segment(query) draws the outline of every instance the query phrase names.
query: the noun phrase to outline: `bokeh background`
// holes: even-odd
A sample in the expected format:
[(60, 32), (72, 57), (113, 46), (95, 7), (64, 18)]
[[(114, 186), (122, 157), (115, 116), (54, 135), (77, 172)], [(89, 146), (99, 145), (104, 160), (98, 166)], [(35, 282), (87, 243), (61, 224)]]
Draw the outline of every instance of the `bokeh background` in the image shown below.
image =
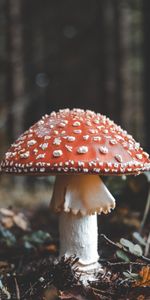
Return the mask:
[[(119, 124), (136, 138), (146, 150), (150, 152), (150, 141), (149, 137), (150, 127), (150, 112), (149, 108), (150, 94), (150, 0), (144, 0), (94, 0), (90, 1), (82, 0), (0, 0), (0, 157), (2, 157), (9, 146), (17, 137), (44, 114), (60, 108), (72, 107), (87, 108), (105, 114)], [(10, 178), (0, 177), (1, 189), (9, 179), (13, 187), (18, 184), (24, 186), (24, 179), (28, 187), (33, 185), (34, 179)], [(8, 193), (8, 182), (6, 189)]]

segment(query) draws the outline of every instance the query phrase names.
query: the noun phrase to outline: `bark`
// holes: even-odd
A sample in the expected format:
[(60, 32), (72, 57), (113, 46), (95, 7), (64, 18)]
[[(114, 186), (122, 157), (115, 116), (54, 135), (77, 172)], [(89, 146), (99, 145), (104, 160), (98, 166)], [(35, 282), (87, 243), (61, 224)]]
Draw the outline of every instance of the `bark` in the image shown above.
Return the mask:
[(9, 42), (9, 52), (10, 60), (9, 65), (10, 63), (11, 79), (10, 77), (11, 82), (6, 83), (11, 86), (12, 90), (12, 95), (9, 96), (13, 99), (13, 104), (11, 109), (12, 121), (13, 119), (12, 126), (12, 131), (13, 139), (16, 139), (23, 131), (23, 116), (26, 103), (25, 94), (24, 80), (23, 61), (23, 47), (22, 34), (21, 11), (21, 0), (8, 0), (8, 6), (9, 28), (9, 36), (8, 34)]
[(145, 122), (145, 128), (147, 140), (147, 150), (150, 151), (150, 141), (149, 137), (150, 127), (150, 112), (149, 108), (150, 96), (150, 35), (149, 31), (150, 25), (150, 1), (148, 0), (143, 0), (143, 25), (144, 41), (143, 45), (144, 69), (143, 73), (144, 83), (144, 102)]

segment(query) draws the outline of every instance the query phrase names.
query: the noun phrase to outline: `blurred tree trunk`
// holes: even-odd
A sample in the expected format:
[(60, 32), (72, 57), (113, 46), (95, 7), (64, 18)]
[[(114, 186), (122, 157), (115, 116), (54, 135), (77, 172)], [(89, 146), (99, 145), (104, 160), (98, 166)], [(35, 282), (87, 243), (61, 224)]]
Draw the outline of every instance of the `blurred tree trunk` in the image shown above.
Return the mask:
[(143, 0), (143, 25), (144, 41), (143, 45), (144, 59), (144, 70), (143, 74), (144, 80), (144, 94), (145, 114), (145, 128), (147, 136), (147, 149), (150, 153), (150, 137), (149, 139), (150, 131), (150, 108), (149, 110), (150, 104), (150, 1), (148, 0)]
[(23, 52), (22, 54), (23, 48), (22, 34), (21, 13), (21, 0), (7, 0), (7, 14), (8, 18), (7, 31), (7, 47), (8, 47), (7, 51), (9, 55), (9, 68), (7, 82), (7, 89), (11, 88), (8, 97), (8, 101), (9, 103), (13, 102), (10, 113), (11, 113), (12, 124), (12, 138), (15, 139), (23, 132), (23, 116), (25, 105), (25, 92), (24, 83), (23, 60)]
[(143, 41), (143, 37), (141, 29), (142, 27), (142, 1), (140, 0), (136, 0), (135, 3), (135, 7), (133, 11), (132, 9), (132, 24), (131, 31), (132, 45), (131, 43), (132, 51), (132, 56), (131, 60), (132, 64), (132, 75), (133, 95), (132, 100), (134, 109), (133, 128), (133, 132), (134, 132), (137, 139), (142, 145), (145, 149), (146, 144), (145, 123), (144, 109), (144, 105), (143, 84), (142, 86), (143, 78), (143, 58), (142, 53)]
[[(124, 128), (126, 128), (129, 133), (133, 134), (135, 138), (144, 144), (145, 140), (144, 129), (144, 114), (142, 93), (141, 92), (142, 88), (141, 84), (142, 78), (141, 74), (140, 63), (142, 66), (142, 59), (140, 55), (140, 51), (142, 46), (142, 42), (139, 38), (139, 32), (141, 24), (140, 5), (140, 0), (134, 1), (134, 10), (131, 4), (127, 2), (122, 0), (119, 9), (119, 22), (118, 26), (119, 32), (119, 46), (120, 58), (119, 62), (120, 88), (120, 92), (122, 104), (121, 109), (121, 121)], [(137, 40), (139, 44), (137, 48), (137, 46)]]
[(134, 108), (132, 104), (132, 82), (131, 61), (131, 24), (132, 16), (128, 3), (125, 4), (125, 1), (121, 1), (122, 3), (123, 4), (119, 6), (119, 14), (118, 19), (119, 23), (118, 26), (118, 32), (119, 46), (118, 44), (120, 54), (119, 69), (121, 82), (120, 83), (120, 90), (122, 106), (121, 107), (121, 119), (123, 127), (127, 129), (127, 131), (130, 131), (132, 127), (133, 117)]
[[(23, 121), (25, 105), (25, 87), (23, 67), (23, 46), (22, 35), (21, 12), (21, 0), (7, 0), (6, 4), (7, 26), (7, 43), (8, 67), (7, 72), (6, 91), (8, 106), (8, 129), (9, 131), (8, 136), (12, 143), (24, 130), (23, 125)], [(24, 180), (23, 178), (15, 178), (15, 182), (17, 186), (22, 184)]]
[(111, 0), (107, 0), (105, 1), (104, 2), (103, 13), (104, 17), (104, 21), (105, 43), (105, 49), (104, 53), (105, 57), (105, 62), (106, 76), (104, 84), (105, 88), (105, 93), (106, 111), (106, 115), (113, 119), (116, 117), (116, 122), (120, 122), (119, 113), (118, 115), (117, 97), (117, 85), (118, 87), (116, 68), (116, 48), (115, 37), (116, 25), (115, 10), (117, 5), (117, 1), (113, 3)]

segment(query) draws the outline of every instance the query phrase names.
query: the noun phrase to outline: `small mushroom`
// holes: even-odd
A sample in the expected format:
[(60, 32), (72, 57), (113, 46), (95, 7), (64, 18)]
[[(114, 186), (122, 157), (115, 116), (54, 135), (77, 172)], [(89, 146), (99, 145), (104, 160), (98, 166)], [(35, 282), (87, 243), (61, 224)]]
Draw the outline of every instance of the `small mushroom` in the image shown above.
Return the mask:
[(18, 139), (9, 149), (1, 163), (1, 170), (6, 173), (31, 175), (56, 175), (56, 179), (53, 193), (50, 205), (51, 210), (59, 213), (60, 247), (60, 256), (64, 255), (67, 257), (74, 254), (79, 257), (79, 265), (82, 270), (93, 270), (99, 267), (98, 263), (97, 240), (98, 236), (97, 225), (97, 214), (108, 213), (115, 208), (115, 200), (106, 187), (98, 175), (123, 175), (138, 174), (145, 171), (150, 170), (150, 162), (148, 154), (136, 143), (132, 136), (128, 134), (107, 117), (89, 110), (73, 109), (74, 110), (64, 109), (57, 112), (53, 112), (49, 115), (46, 115), (38, 122), (22, 135)]

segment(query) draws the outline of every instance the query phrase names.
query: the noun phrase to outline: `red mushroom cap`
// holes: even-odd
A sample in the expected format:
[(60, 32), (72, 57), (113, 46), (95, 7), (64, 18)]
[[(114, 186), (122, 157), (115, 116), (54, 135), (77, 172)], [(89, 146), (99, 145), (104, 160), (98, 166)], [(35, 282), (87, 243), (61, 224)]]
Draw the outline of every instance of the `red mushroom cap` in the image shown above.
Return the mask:
[(107, 117), (89, 110), (73, 109), (74, 110), (64, 109), (57, 112), (52, 112), (50, 115), (46, 115), (39, 121), (31, 127), (23, 134), (16, 141), (7, 152), (1, 164), (2, 171), (7, 173), (44, 175), (62, 173), (85, 173), (109, 175), (110, 174), (116, 175), (121, 174), (137, 174), (145, 171), (150, 170), (150, 163), (149, 156), (133, 138)]

